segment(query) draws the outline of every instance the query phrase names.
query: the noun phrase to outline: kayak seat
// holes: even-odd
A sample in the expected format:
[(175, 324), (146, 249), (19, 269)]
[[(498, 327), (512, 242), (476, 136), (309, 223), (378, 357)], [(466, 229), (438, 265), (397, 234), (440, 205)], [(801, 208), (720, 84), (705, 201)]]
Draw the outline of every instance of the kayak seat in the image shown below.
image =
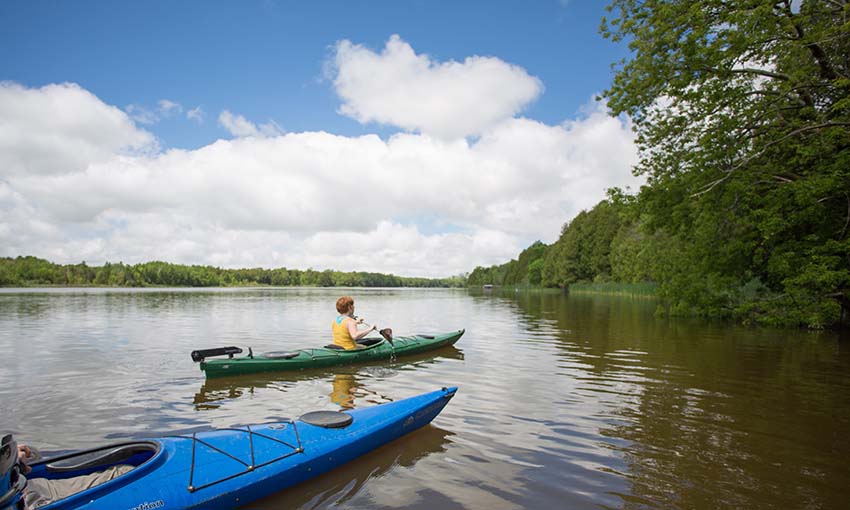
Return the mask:
[[(130, 443), (92, 451), (57, 460), (46, 464), (47, 471), (57, 473), (86, 470), (123, 463), (137, 465), (142, 461), (153, 456), (158, 450), (158, 446), (154, 443)], [(130, 461), (133, 457), (137, 455), (141, 457)]]
[(345, 428), (353, 422), (353, 417), (348, 413), (333, 411), (315, 411), (304, 414), (298, 419), (305, 423), (325, 428)]
[(345, 350), (344, 348), (335, 344), (329, 344), (323, 347), (327, 349), (338, 350)]
[(273, 351), (271, 352), (267, 352), (260, 355), (265, 358), (274, 359), (291, 359), (298, 356), (301, 353), (298, 351), (292, 351), (288, 352), (284, 351)]

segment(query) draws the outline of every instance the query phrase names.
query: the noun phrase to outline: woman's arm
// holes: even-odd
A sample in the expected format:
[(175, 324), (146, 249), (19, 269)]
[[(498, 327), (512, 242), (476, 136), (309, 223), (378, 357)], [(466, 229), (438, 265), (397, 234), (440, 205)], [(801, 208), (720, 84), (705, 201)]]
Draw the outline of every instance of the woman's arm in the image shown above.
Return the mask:
[(24, 470), (24, 474), (28, 474), (31, 470), (31, 469), (28, 465), (27, 461), (33, 457), (33, 453), (29, 446), (22, 444), (17, 445), (18, 453), (18, 462), (22, 465)]
[(351, 319), (348, 323), (348, 327), (349, 333), (355, 342), (363, 338), (367, 335), (372, 331), (377, 329), (376, 326), (373, 326), (369, 329), (361, 331), (358, 331), (357, 324), (362, 323), (362, 319), (358, 319), (358, 321)]

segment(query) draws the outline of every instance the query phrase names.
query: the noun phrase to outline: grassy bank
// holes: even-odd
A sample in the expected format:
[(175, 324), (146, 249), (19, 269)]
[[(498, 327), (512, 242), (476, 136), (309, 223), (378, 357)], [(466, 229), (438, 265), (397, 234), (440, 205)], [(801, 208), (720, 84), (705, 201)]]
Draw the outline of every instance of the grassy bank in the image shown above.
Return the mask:
[(610, 282), (604, 283), (577, 283), (569, 285), (569, 293), (573, 294), (597, 294), (654, 298), (657, 294), (657, 285), (652, 283), (641, 283), (631, 284)]

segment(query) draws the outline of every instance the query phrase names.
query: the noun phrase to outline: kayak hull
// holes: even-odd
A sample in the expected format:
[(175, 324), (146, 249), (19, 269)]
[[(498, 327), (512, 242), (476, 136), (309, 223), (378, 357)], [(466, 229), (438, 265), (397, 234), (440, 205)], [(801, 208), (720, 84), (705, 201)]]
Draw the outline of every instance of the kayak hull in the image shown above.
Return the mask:
[(324, 348), (314, 348), (300, 349), (287, 354), (291, 357), (276, 357), (261, 355), (250, 357), (236, 357), (224, 359), (213, 359), (202, 361), (199, 366), (209, 378), (278, 371), (300, 370), (369, 362), (415, 354), (452, 345), (464, 334), (464, 329), (436, 335), (418, 335), (394, 338), (392, 343), (382, 339), (372, 339), (375, 343), (367, 347), (349, 351)]
[[(336, 416), (350, 415), (351, 423), (341, 428), (328, 428), (306, 422), (306, 416), (293, 420), (142, 441), (138, 443), (152, 448), (146, 458), (129, 472), (105, 483), (40, 508), (44, 510), (104, 509), (125, 510), (170, 509), (231, 509), (268, 496), (319, 475), (430, 423), (454, 395), (457, 388), (443, 389), (395, 402), (343, 413), (329, 412)], [(48, 466), (56, 466), (90, 452), (82, 452), (42, 461), (32, 465), (33, 470), (28, 477), (66, 478), (92, 472), (91, 466), (79, 468), (76, 472), (51, 473)], [(121, 464), (111, 459), (109, 465)]]

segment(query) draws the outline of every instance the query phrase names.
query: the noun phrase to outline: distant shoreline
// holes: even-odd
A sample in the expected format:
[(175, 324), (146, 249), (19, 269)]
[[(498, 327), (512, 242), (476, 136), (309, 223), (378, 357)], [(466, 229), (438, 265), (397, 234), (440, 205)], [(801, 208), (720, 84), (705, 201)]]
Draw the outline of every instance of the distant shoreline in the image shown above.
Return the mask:
[(272, 269), (259, 268), (225, 269), (212, 266), (184, 265), (155, 261), (131, 265), (120, 263), (105, 263), (101, 266), (89, 266), (85, 263), (61, 265), (32, 256), (0, 257), (0, 287), (34, 288), (63, 287), (119, 287), (185, 287), (189, 288), (232, 287), (402, 287), (466, 287), (466, 278), (462, 276), (439, 278), (404, 277), (388, 274), (369, 272), (343, 272), (331, 270), (318, 271), (311, 269), (304, 270), (290, 269), (284, 267)]

